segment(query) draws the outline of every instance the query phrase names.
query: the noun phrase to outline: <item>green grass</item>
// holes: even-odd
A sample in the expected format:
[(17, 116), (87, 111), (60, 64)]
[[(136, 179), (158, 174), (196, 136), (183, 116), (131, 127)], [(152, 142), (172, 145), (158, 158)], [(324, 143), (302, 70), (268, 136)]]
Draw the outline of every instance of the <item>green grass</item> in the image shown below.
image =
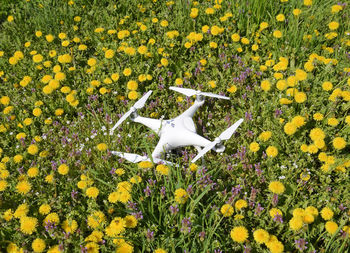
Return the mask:
[[(33, 243), (37, 238), (45, 241), (45, 251), (59, 247), (66, 252), (132, 252), (202, 252), (242, 252), (247, 248), (255, 252), (299, 252), (296, 241), (302, 239), (308, 242), (307, 248), (319, 252), (346, 252), (349, 248), (349, 209), (349, 116), (350, 69), (348, 52), (350, 45), (349, 5), (337, 13), (330, 12), (336, 1), (315, 1), (308, 7), (298, 0), (281, 1), (223, 1), (219, 7), (212, 1), (120, 1), (3, 1), (0, 7), (0, 251), (10, 252), (11, 242), (23, 250), (41, 252)], [(193, 167), (190, 161), (197, 153), (195, 147), (186, 147), (167, 158), (178, 166), (169, 166), (169, 175), (162, 175), (156, 165), (133, 164), (110, 154), (111, 150), (150, 155), (160, 138), (144, 126), (128, 121), (123, 123), (111, 137), (107, 134), (120, 117), (135, 103), (127, 86), (130, 80), (138, 81), (137, 97), (152, 89), (152, 96), (139, 114), (146, 117), (172, 119), (187, 109), (196, 100), (167, 89), (179, 80), (183, 81), (182, 87), (223, 94), (230, 97), (229, 101), (208, 99), (194, 117), (198, 133), (212, 141), (239, 118), (246, 119), (232, 138), (224, 143), (226, 148), (223, 154), (209, 152)], [(305, 220), (293, 231), (290, 224), (295, 208), (317, 207), (318, 214), (313, 214), (314, 221), (308, 225)], [(258, 228), (269, 232), (269, 242), (259, 244), (253, 234)], [(43, 222), (49, 213), (57, 213), (60, 220), (51, 229)], [(319, 127), (325, 134), (323, 147), (320, 139), (312, 140), (310, 132)], [(239, 226), (247, 228), (248, 238), (230, 234), (232, 229)], [(278, 197), (269, 186), (272, 181), (282, 182), (283, 188)], [(230, 204), (234, 210), (232, 217), (224, 217), (220, 209), (226, 204)], [(270, 216), (271, 208), (278, 208), (282, 214), (282, 223)], [(22, 223), (21, 216), (34, 217), (37, 223), (35, 227)], [(249, 40), (249, 44), (233, 41), (231, 37), (235, 32)], [(306, 79), (292, 83), (293, 76), (302, 69), (306, 74)], [(212, 32), (215, 24), (224, 31), (217, 35), (202, 31), (206, 25)], [(191, 32), (202, 33), (202, 39), (195, 42), (186, 38)], [(120, 227), (114, 222), (121, 218), (125, 221), (132, 218), (134, 223)], [(276, 147), (279, 153), (274, 157), (265, 156), (270, 146)], [(174, 194), (181, 187), (187, 194), (182, 202)], [(291, 93), (304, 92), (306, 101), (299, 101)], [(28, 212), (20, 215), (18, 206), (28, 203)], [(297, 128), (291, 135), (285, 127), (289, 121)], [(146, 45), (149, 53), (142, 55), (136, 50), (142, 45)], [(265, 131), (271, 131), (271, 138), (264, 140), (258, 136)], [(339, 22), (339, 28), (333, 31), (327, 25), (333, 21)], [(94, 223), (93, 215), (98, 210), (105, 215)], [(175, 29), (180, 35), (171, 39), (165, 34)], [(328, 206), (334, 213), (326, 218), (322, 210)], [(104, 56), (107, 49), (113, 49), (114, 55), (110, 60)], [(270, 89), (263, 91), (261, 84), (265, 80), (270, 81)], [(66, 175), (57, 167), (67, 163), (69, 171)], [(321, 86), (326, 81), (333, 83), (329, 92)], [(48, 214), (41, 210), (42, 204), (49, 204), (51, 208)], [(189, 17), (194, 7), (200, 11), (196, 18)], [(24, 57), (13, 65), (14, 58), (20, 51)], [(289, 64), (279, 69), (282, 57), (287, 58)], [(283, 12), (286, 21), (278, 22), (275, 17)], [(31, 144), (37, 145), (38, 152), (30, 155)], [(239, 200), (245, 200), (246, 206), (240, 209), (236, 206)], [(256, 141), (260, 149), (255, 152), (249, 146)], [(62, 55), (71, 55), (71, 61), (61, 62)], [(275, 29), (282, 32), (282, 38), (272, 36)], [(129, 30), (130, 35), (122, 38), (118, 32)], [(133, 70), (129, 77), (122, 73), (127, 67)], [(281, 89), (278, 75), (288, 84)], [(33, 55), (42, 55), (43, 61), (35, 62)], [(107, 144), (107, 150), (97, 150), (100, 143)], [(324, 119), (316, 121), (315, 113), (322, 113)], [(97, 59), (97, 64), (90, 67), (88, 59)], [(59, 82), (44, 82), (48, 75)], [(34, 108), (42, 109), (41, 115), (34, 116)], [(127, 47), (135, 49), (135, 55), (127, 54)], [(338, 33), (333, 39), (326, 39), (330, 32)], [(299, 16), (292, 15), (295, 8), (302, 10)], [(259, 29), (262, 22), (268, 22), (266, 30)], [(296, 116), (302, 116), (305, 122), (299, 125)], [(161, 65), (161, 58), (167, 58), (169, 65)], [(214, 8), (214, 14), (206, 15), (207, 8)], [(341, 137), (346, 142), (343, 147), (336, 137)], [(313, 70), (305, 63), (313, 59)], [(48, 34), (55, 36), (51, 43), (46, 38)], [(98, 190), (96, 198), (88, 193)], [(78, 224), (70, 228), (65, 222)], [(22, 81), (29, 75), (31, 82)], [(24, 159), (16, 163), (17, 155)], [(121, 187), (130, 184), (130, 190)], [(212, 41), (218, 47), (210, 47)], [(302, 181), (302, 175), (310, 177)], [(61, 116), (57, 109), (63, 109)]]

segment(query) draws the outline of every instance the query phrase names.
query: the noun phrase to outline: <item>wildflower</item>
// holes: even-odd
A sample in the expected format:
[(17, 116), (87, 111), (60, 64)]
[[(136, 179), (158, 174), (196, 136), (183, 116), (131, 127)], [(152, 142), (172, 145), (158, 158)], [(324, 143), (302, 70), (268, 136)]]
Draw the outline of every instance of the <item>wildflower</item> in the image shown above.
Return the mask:
[(329, 22), (328, 26), (330, 30), (335, 30), (339, 27), (339, 23), (334, 21), (330, 23)]
[(328, 91), (332, 89), (333, 87), (332, 83), (328, 81), (326, 81), (322, 83), (322, 89), (326, 91)]
[(22, 181), (20, 181), (16, 186), (17, 192), (21, 193), (19, 194), (24, 194), (24, 195), (28, 193), (31, 189), (31, 185), (28, 181), (24, 180)]
[(337, 13), (343, 9), (343, 7), (341, 5), (337, 4), (335, 6), (334, 4), (331, 8), (331, 12), (333, 13)]
[(78, 225), (76, 221), (74, 220), (65, 220), (62, 224), (62, 229), (67, 233), (74, 233), (78, 227)]
[(237, 226), (232, 229), (230, 233), (232, 240), (239, 243), (242, 243), (246, 241), (248, 237), (248, 230), (243, 226)]
[(33, 178), (37, 176), (39, 173), (39, 172), (38, 168), (34, 167), (32, 167), (28, 169), (27, 174), (28, 176)]
[(69, 170), (69, 167), (65, 164), (61, 164), (58, 168), (58, 173), (62, 175), (64, 175), (68, 174)]
[(235, 206), (236, 209), (239, 210), (248, 206), (247, 201), (243, 200), (244, 199), (240, 199), (236, 201)]
[(132, 253), (134, 248), (133, 247), (133, 246), (128, 243), (124, 243), (126, 242), (122, 243), (123, 244), (119, 245), (116, 251), (116, 253)]
[(258, 230), (254, 231), (253, 236), (256, 242), (260, 244), (268, 242), (270, 236), (268, 232), (266, 230), (262, 229), (256, 229)]
[(197, 8), (191, 8), (190, 18), (191, 17), (192, 18), (196, 18), (198, 16), (198, 12), (199, 12)]
[(130, 76), (132, 72), (133, 71), (129, 68), (125, 68), (127, 69), (124, 69), (123, 74), (126, 76)]
[(298, 103), (302, 103), (306, 101), (307, 97), (305, 93), (303, 92), (296, 92), (294, 96), (295, 101)]
[(289, 122), (285, 124), (284, 128), (284, 132), (288, 135), (293, 135), (296, 131), (297, 129), (295, 124)]
[(221, 208), (221, 210), (220, 210), (223, 216), (225, 217), (229, 217), (233, 215), (234, 211), (233, 207), (229, 204), (224, 204)]
[(259, 144), (256, 142), (252, 142), (249, 147), (252, 152), (257, 152), (260, 148)]
[(335, 138), (334, 138), (332, 143), (335, 149), (340, 150), (344, 148), (345, 148), (346, 144), (347, 144), (345, 140), (343, 140), (345, 139), (341, 137), (337, 137)]
[(263, 80), (261, 83), (261, 88), (263, 91), (267, 91), (271, 89), (271, 84), (269, 80)]
[(280, 22), (281, 22), (285, 21), (285, 16), (283, 14), (279, 14), (276, 16), (276, 20)]
[(46, 204), (42, 204), (39, 208), (39, 213), (43, 215), (48, 215), (46, 214), (50, 213), (51, 209), (50, 205)]
[(130, 91), (128, 94), (128, 98), (131, 100), (136, 100), (139, 96), (139, 94), (135, 91)]
[(22, 232), (26, 234), (31, 235), (36, 229), (37, 224), (37, 220), (38, 219), (31, 217), (24, 216), (20, 218), (20, 228), (21, 232)]
[(97, 145), (96, 148), (100, 151), (106, 151), (108, 147), (107, 144), (103, 143), (101, 143)]
[(166, 58), (162, 58), (161, 61), (161, 65), (165, 67), (168, 66), (169, 63), (167, 59)]
[(325, 228), (327, 232), (333, 235), (334, 234), (335, 234), (338, 229), (338, 226), (335, 222), (331, 221), (327, 221), (325, 225)]
[(272, 208), (269, 212), (270, 215), (274, 220), (276, 216), (282, 216), (282, 211), (280, 209), (276, 208)]
[(263, 141), (266, 141), (270, 139), (272, 135), (272, 132), (270, 131), (265, 131), (261, 133), (258, 138)]
[(136, 220), (135, 216), (131, 215), (126, 215), (128, 216), (124, 217), (125, 222), (125, 226), (128, 228), (135, 228), (137, 225), (137, 218)]
[(32, 248), (34, 252), (38, 253), (43, 252), (46, 246), (45, 241), (42, 239), (39, 238), (35, 239), (32, 243)]
[(138, 166), (139, 168), (146, 169), (151, 168), (153, 167), (153, 163), (149, 161), (143, 161), (139, 163)]
[(311, 6), (312, 4), (312, 0), (304, 0), (304, 5), (307, 6)]
[(282, 32), (280, 30), (276, 30), (273, 32), (273, 36), (276, 38), (281, 38), (282, 36)]
[(152, 252), (154, 253), (167, 253), (167, 251), (161, 248), (157, 248), (157, 249)]
[(321, 121), (324, 117), (323, 114), (319, 113), (315, 113), (313, 116), (313, 119), (317, 121)]
[(106, 227), (105, 231), (107, 235), (111, 237), (115, 237), (124, 232), (126, 225), (126, 224), (123, 218), (119, 217), (117, 217), (112, 220), (113, 221), (109, 224), (110, 225)]
[(156, 170), (156, 171), (162, 175), (167, 175), (165, 176), (169, 175), (169, 167), (165, 166), (167, 165), (161, 164), (159, 165), (157, 165)]
[(114, 54), (114, 51), (111, 49), (109, 49), (105, 51), (105, 58), (109, 59), (113, 58)]
[(99, 193), (99, 192), (98, 188), (94, 187), (91, 187), (86, 190), (86, 194), (89, 198), (93, 198), (93, 199), (97, 198), (97, 197)]
[(290, 228), (295, 231), (296, 231), (302, 228), (303, 224), (303, 218), (299, 216), (296, 216), (292, 218), (289, 222)]
[(32, 112), (35, 117), (39, 117), (42, 113), (42, 110), (39, 108), (35, 108)]
[(174, 194), (175, 196), (175, 201), (180, 204), (182, 204), (186, 203), (186, 202), (189, 197), (189, 196), (186, 191), (182, 188), (178, 188), (175, 192)]
[(240, 35), (236, 33), (232, 35), (231, 34), (231, 38), (233, 42), (238, 42), (240, 39)]
[(226, 90), (231, 93), (235, 93), (237, 90), (237, 86), (236, 85), (232, 85), (231, 87)]
[(322, 129), (318, 128), (313, 128), (310, 132), (309, 137), (310, 135), (310, 138), (314, 141), (318, 139), (323, 139), (325, 138), (325, 134)]
[(321, 217), (325, 220), (331, 220), (334, 214), (332, 210), (328, 207), (324, 207), (321, 211)]
[(283, 183), (282, 183), (278, 181), (274, 181), (269, 184), (269, 190), (274, 193), (279, 195), (283, 193), (285, 191), (285, 187), (284, 187)]
[(49, 223), (53, 224), (58, 225), (60, 221), (59, 217), (57, 213), (53, 212), (53, 213), (48, 214), (45, 218), (43, 222), (43, 226), (45, 226)]
[(268, 242), (267, 246), (269, 249), (271, 253), (282, 253), (284, 250), (284, 246), (280, 241), (276, 240), (275, 240), (271, 242)]
[(277, 148), (273, 146), (268, 146), (268, 149), (267, 147), (266, 152), (267, 156), (272, 157), (273, 157), (277, 156), (278, 152)]

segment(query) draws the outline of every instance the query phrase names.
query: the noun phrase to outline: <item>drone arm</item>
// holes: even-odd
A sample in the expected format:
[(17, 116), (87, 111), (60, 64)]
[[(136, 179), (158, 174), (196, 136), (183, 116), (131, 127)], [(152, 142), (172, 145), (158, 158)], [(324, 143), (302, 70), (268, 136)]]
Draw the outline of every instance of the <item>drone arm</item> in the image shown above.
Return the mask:
[(171, 149), (170, 148), (170, 147), (162, 138), (162, 136), (159, 141), (152, 154), (152, 157), (153, 159), (157, 159), (161, 158), (162, 153), (166, 152)]
[(144, 125), (147, 127), (148, 127), (158, 134), (161, 127), (161, 120), (148, 118), (140, 116), (136, 116), (138, 117), (132, 118), (132, 121), (143, 124)]
[(194, 114), (199, 108), (200, 107), (204, 104), (205, 101), (203, 100), (197, 101), (199, 100), (195, 100), (194, 104), (179, 116), (180, 117), (184, 116), (186, 117), (190, 117), (192, 118)]

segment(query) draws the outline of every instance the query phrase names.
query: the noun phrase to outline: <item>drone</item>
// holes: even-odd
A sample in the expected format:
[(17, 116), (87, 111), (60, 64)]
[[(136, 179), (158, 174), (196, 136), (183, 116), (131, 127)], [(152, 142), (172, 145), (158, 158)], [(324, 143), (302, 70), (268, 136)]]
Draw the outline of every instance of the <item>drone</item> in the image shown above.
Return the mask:
[(130, 162), (134, 163), (138, 163), (142, 161), (148, 161), (170, 165), (175, 165), (171, 162), (161, 159), (162, 155), (167, 153), (172, 150), (187, 146), (194, 146), (198, 152), (197, 156), (193, 158), (191, 162), (194, 163), (200, 158), (204, 156), (208, 151), (213, 150), (221, 154), (225, 149), (225, 147), (222, 142), (230, 139), (244, 119), (240, 119), (224, 131), (213, 141), (211, 141), (196, 133), (196, 128), (192, 118), (195, 113), (205, 102), (205, 97), (210, 97), (229, 100), (230, 98), (224, 96), (192, 89), (171, 86), (170, 89), (188, 96), (196, 96), (195, 101), (191, 107), (175, 118), (166, 120), (149, 118), (140, 116), (137, 111), (143, 107), (151, 94), (152, 90), (149, 91), (140, 98), (117, 122), (110, 131), (110, 135), (112, 135), (117, 127), (128, 118), (134, 122), (142, 124), (154, 131), (160, 138), (150, 157), (131, 153), (126, 153), (115, 151), (111, 151), (111, 153), (125, 159)]

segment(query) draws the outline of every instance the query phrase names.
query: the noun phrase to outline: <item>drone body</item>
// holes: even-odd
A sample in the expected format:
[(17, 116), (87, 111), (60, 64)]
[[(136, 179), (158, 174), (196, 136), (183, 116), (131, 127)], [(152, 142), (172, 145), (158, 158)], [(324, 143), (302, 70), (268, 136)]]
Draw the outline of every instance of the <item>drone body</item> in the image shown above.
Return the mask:
[(128, 116), (133, 121), (144, 125), (153, 130), (160, 138), (158, 143), (152, 153), (152, 159), (135, 154), (112, 151), (112, 153), (134, 163), (147, 160), (152, 160), (155, 162), (162, 162), (168, 164), (172, 164), (172, 163), (161, 159), (162, 154), (174, 149), (186, 146), (193, 146), (200, 152), (192, 161), (193, 163), (211, 149), (215, 150), (217, 152), (223, 152), (225, 148), (220, 141), (229, 139), (238, 127), (243, 122), (242, 118), (232, 126), (226, 130), (217, 138), (212, 142), (196, 133), (196, 128), (192, 118), (195, 113), (205, 102), (203, 96), (207, 96), (225, 99), (229, 99), (229, 98), (215, 94), (196, 91), (189, 89), (174, 87), (169, 88), (187, 95), (198, 95), (193, 105), (176, 118), (167, 120), (146, 118), (138, 115), (136, 110), (143, 107), (146, 101), (153, 91), (149, 91), (127, 112), (121, 118), (111, 130), (110, 135)]

